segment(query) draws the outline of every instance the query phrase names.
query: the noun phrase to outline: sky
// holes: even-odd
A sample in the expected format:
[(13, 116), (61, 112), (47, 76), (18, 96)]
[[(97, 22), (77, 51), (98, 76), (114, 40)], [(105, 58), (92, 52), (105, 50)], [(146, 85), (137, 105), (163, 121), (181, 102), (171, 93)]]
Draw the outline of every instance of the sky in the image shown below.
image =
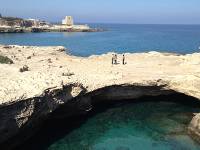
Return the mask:
[(69, 15), (74, 17), (75, 22), (80, 23), (107, 23), (142, 24), (200, 24), (200, 0), (0, 0), (0, 13), (4, 16), (12, 16), (24, 18), (36, 18), (53, 22), (58, 22), (62, 20), (65, 16)]

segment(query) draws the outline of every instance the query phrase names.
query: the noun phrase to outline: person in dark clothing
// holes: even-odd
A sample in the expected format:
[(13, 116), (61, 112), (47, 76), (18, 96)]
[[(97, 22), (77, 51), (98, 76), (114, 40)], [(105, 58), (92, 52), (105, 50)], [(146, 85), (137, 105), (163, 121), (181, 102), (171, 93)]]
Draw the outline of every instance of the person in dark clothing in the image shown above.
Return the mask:
[(114, 54), (112, 54), (112, 66), (114, 63)]
[(127, 64), (125, 62), (125, 54), (123, 54), (122, 63), (123, 65)]
[(117, 54), (115, 54), (114, 60), (114, 64), (117, 64)]

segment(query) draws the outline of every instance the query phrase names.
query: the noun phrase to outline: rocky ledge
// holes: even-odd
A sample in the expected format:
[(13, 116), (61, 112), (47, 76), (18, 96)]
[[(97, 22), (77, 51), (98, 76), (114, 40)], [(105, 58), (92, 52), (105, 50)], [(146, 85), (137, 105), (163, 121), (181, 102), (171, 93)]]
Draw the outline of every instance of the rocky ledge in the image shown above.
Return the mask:
[[(118, 55), (118, 65), (111, 65), (112, 53), (105, 54), (100, 56), (93, 56), (86, 58), (67, 55), (65, 47), (43, 47), (21, 46), (12, 45), (6, 46), (1, 45), (0, 48), (0, 55), (7, 57), (13, 61), (13, 64), (0, 64), (0, 124), (0, 149), (10, 149), (27, 139), (47, 118), (55, 112), (59, 112), (53, 117), (66, 117), (77, 113), (90, 111), (92, 108), (92, 102), (102, 100), (108, 101), (110, 100), (135, 99), (144, 96), (157, 96), (178, 93), (193, 97), (200, 100), (200, 53), (184, 55), (154, 52), (144, 53), (126, 54), (126, 65), (121, 64), (122, 55)], [(189, 130), (192, 135), (200, 136), (200, 115), (196, 115), (192, 121)]]

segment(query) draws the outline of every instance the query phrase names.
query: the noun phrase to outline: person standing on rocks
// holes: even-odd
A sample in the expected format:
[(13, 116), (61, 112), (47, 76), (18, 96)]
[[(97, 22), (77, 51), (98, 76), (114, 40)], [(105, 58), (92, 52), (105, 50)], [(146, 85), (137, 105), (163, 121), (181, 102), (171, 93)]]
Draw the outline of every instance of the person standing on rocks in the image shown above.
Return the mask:
[(122, 63), (123, 65), (127, 64), (125, 62), (125, 54), (123, 54)]
[(114, 64), (117, 64), (117, 54), (115, 54), (114, 60)]
[(112, 66), (114, 63), (114, 54), (112, 54)]

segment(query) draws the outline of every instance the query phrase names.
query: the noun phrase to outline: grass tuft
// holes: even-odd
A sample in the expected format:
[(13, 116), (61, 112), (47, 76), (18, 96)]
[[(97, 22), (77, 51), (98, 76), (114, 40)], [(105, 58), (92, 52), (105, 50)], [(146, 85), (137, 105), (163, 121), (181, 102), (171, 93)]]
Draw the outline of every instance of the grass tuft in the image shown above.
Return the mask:
[(13, 61), (9, 58), (6, 56), (1, 56), (0, 54), (0, 64), (13, 64)]

